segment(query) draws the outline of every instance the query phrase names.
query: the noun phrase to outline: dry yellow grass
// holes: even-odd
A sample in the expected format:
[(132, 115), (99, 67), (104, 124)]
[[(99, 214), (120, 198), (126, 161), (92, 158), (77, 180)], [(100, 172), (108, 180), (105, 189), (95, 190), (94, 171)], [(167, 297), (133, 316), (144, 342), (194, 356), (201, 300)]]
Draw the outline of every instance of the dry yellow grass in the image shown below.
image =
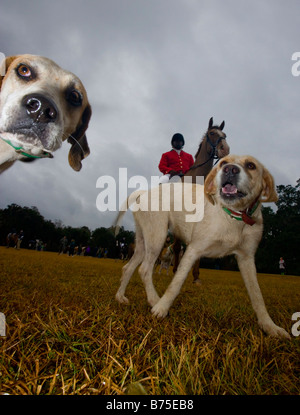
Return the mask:
[[(7, 338), (0, 337), (0, 393), (19, 394), (123, 394), (129, 383), (138, 382), (151, 394), (163, 395), (210, 394), (300, 394), (300, 337), (295, 337), (290, 341), (282, 341), (265, 336), (259, 329), (240, 275), (236, 272), (208, 270), (201, 270), (202, 287), (195, 287), (190, 276), (170, 311), (170, 315), (162, 321), (158, 321), (151, 316), (142, 284), (136, 273), (128, 287), (129, 306), (121, 306), (113, 299), (119, 283), (123, 262), (106, 259), (60, 256), (54, 253), (0, 248), (0, 311), (6, 315), (7, 325)], [(259, 274), (259, 281), (269, 312), (275, 322), (291, 332), (293, 313), (300, 311), (300, 277)], [(154, 276), (158, 290), (161, 294), (171, 278), (163, 274)]]

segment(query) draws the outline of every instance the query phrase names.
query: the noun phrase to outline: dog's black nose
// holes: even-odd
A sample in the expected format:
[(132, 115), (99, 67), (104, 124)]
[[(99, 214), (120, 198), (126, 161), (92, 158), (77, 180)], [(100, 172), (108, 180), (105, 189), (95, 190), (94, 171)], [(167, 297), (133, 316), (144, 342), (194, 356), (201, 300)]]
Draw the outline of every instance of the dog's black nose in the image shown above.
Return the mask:
[(37, 123), (47, 123), (55, 121), (58, 113), (55, 105), (50, 99), (46, 98), (41, 95), (35, 94), (36, 95), (31, 95), (23, 98), (23, 105), (25, 108), (27, 113), (32, 120)]
[(225, 164), (223, 168), (223, 171), (226, 175), (231, 176), (235, 176), (240, 173), (240, 168), (238, 166), (231, 164)]

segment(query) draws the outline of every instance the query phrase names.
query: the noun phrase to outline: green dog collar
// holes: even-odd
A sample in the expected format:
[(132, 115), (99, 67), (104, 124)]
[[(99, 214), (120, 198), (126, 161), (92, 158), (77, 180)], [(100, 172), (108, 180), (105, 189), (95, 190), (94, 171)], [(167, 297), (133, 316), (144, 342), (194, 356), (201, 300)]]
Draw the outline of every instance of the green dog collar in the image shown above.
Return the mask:
[(27, 154), (21, 146), (15, 146), (10, 140), (0, 137), (1, 139), (12, 147), (13, 147), (16, 152), (26, 157), (31, 158), (53, 158), (53, 156), (51, 153), (44, 151), (43, 152), (43, 153), (39, 155), (35, 155), (28, 153)]

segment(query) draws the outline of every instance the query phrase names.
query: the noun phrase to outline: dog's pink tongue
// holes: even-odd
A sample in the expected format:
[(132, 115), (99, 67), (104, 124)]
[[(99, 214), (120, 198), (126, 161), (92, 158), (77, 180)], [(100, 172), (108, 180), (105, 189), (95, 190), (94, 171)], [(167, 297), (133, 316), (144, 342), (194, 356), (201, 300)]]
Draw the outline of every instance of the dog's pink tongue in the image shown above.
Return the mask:
[(222, 192), (225, 194), (233, 194), (237, 193), (237, 189), (235, 185), (230, 184), (226, 184), (222, 189)]

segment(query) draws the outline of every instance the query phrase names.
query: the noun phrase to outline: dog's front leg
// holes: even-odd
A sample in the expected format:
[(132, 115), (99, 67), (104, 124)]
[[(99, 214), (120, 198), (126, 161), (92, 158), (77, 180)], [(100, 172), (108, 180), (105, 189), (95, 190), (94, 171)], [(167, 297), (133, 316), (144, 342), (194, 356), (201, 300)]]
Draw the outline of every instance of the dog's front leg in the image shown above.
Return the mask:
[(179, 293), (183, 284), (186, 279), (189, 272), (194, 263), (199, 256), (199, 250), (194, 249), (190, 244), (186, 250), (186, 251), (181, 260), (176, 273), (172, 281), (169, 285), (166, 291), (159, 301), (153, 306), (151, 311), (153, 315), (159, 318), (164, 318), (168, 313), (170, 307), (175, 299)]
[(290, 335), (282, 328), (276, 325), (272, 320), (267, 311), (262, 294), (260, 288), (258, 284), (255, 263), (254, 256), (250, 256), (242, 254), (238, 254), (236, 258), (245, 284), (254, 310), (257, 316), (260, 327), (269, 335), (275, 337), (282, 338), (286, 338), (290, 339)]

